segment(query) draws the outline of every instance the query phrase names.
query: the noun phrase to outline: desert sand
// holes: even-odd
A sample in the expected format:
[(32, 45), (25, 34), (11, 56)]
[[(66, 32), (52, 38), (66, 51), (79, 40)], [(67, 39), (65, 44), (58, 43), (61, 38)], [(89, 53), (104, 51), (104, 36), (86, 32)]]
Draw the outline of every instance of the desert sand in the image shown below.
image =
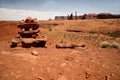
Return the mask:
[[(104, 41), (106, 41), (110, 43), (116, 42), (120, 45), (120, 19), (93, 19), (89, 20), (73, 20), (51, 21), (44, 21), (39, 23), (40, 27), (40, 35), (44, 35), (48, 37), (47, 43), (45, 48), (37, 47), (26, 48), (18, 47), (14, 48), (10, 48), (11, 40), (18, 35), (19, 28), (18, 30), (17, 26), (19, 23), (19, 21), (0, 21), (0, 80), (120, 80), (120, 50), (115, 48), (101, 48), (100, 43)], [(77, 44), (85, 44), (85, 47), (77, 47), (73, 49), (66, 48), (58, 49), (54, 46), (59, 43), (70, 44), (72, 43)], [(34, 52), (37, 54), (32, 54)]]

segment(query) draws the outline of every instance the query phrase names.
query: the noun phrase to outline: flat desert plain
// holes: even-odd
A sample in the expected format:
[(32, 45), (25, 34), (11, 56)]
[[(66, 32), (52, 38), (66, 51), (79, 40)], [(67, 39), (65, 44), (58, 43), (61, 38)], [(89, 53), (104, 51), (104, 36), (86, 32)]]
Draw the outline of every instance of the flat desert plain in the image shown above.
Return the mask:
[[(11, 40), (18, 35), (19, 28), (18, 30), (17, 26), (19, 23), (19, 21), (0, 21), (0, 80), (120, 80), (120, 27), (120, 19), (93, 19), (89, 20), (73, 20), (51, 21), (43, 21), (39, 23), (40, 27), (40, 35), (44, 35), (48, 37), (47, 38), (46, 48), (37, 47), (26, 48), (18, 47), (14, 48), (10, 48)], [(74, 49), (64, 48), (66, 49), (62, 48), (56, 49), (55, 45), (60, 43), (69, 44), (83, 44), (86, 46), (84, 47), (77, 47)], [(109, 44), (117, 43), (117, 47), (113, 47), (101, 48), (101, 43), (103, 42), (109, 42)], [(30, 54), (34, 51), (35, 51), (39, 54), (36, 55)]]

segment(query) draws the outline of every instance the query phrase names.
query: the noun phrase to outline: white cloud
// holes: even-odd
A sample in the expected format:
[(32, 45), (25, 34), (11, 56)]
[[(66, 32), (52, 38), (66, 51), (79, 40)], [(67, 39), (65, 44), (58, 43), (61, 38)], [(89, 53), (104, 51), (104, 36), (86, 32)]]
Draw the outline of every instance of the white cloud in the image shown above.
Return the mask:
[(39, 11), (27, 10), (22, 10), (12, 9), (4, 8), (0, 8), (0, 20), (20, 20), (24, 19), (29, 16), (34, 17), (32, 18), (36, 18), (40, 20), (48, 20), (50, 18), (54, 19), (55, 16), (59, 16), (66, 15), (64, 13), (51, 11), (44, 12), (42, 11), (43, 12)]

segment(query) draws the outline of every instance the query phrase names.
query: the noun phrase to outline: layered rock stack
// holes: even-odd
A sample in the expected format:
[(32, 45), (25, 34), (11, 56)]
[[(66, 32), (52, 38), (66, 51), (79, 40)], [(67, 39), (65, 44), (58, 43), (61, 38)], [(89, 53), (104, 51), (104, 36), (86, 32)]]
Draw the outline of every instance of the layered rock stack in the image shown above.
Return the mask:
[(39, 29), (39, 25), (37, 19), (32, 19), (31, 17), (27, 17), (29, 18), (26, 18), (26, 20), (22, 20), (20, 23), (20, 25), (18, 25), (18, 28), (20, 28), (20, 31), (17, 33), (20, 34), (20, 37), (25, 38), (35, 38), (40, 34), (38, 34), (40, 30)]
[(27, 47), (31, 47), (32, 46), (37, 47), (41, 46), (39, 47), (45, 47), (46, 40), (47, 40), (46, 36), (40, 36), (39, 33), (40, 29), (39, 28), (39, 22), (36, 18), (32, 19), (31, 17), (27, 17), (26, 20), (24, 20), (20, 21), (20, 24), (16, 27), (20, 28), (20, 31), (18, 33), (19, 35), (20, 36), (12, 40), (11, 48), (12, 47), (20, 47), (18, 46)]

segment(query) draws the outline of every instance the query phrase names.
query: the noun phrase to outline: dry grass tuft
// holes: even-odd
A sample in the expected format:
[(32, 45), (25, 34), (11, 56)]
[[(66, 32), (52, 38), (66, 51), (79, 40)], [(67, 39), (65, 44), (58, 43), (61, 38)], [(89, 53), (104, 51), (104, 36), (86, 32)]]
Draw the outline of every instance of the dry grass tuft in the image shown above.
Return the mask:
[(101, 47), (102, 48), (106, 48), (111, 47), (111, 44), (109, 43), (110, 42), (104, 41), (100, 43)]
[(120, 44), (116, 42), (113, 42), (111, 46), (113, 48), (120, 49)]
[(116, 42), (110, 43), (106, 41), (104, 41), (100, 43), (102, 49), (103, 48), (111, 48), (120, 49), (120, 44)]

